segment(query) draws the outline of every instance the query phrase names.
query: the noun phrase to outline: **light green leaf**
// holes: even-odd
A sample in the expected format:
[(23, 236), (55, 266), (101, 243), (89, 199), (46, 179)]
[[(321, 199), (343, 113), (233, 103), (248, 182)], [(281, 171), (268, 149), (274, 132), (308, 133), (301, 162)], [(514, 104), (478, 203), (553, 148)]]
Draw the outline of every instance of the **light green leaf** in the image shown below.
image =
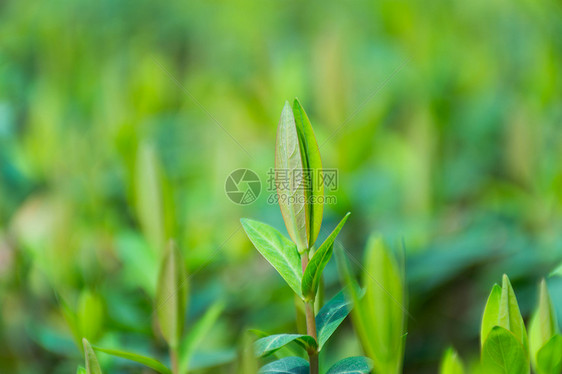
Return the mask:
[(77, 320), (80, 327), (79, 328), (82, 336), (90, 340), (95, 342), (95, 339), (101, 334), (104, 317), (104, 307), (103, 302), (99, 296), (87, 290), (83, 290), (80, 294), (78, 302), (77, 316)]
[(313, 255), (305, 270), (302, 281), (302, 294), (306, 301), (315, 299), (316, 295), (323, 271), (332, 256), (334, 242), (350, 214), (348, 212), (324, 242)]
[(289, 234), (292, 239), (296, 244), (300, 253), (309, 248), (309, 220), (306, 202), (306, 192), (303, 186), (303, 164), (299, 141), (298, 133), (293, 112), (289, 103), (286, 102), (282, 112), (277, 132), (276, 146), (275, 167), (278, 172), (281, 172), (287, 177), (276, 181), (279, 205)]
[(489, 334), (493, 327), (498, 325), (499, 306), (501, 301), (501, 296), (502, 290), (500, 286), (495, 283), (489, 296), (484, 310), (481, 327), (481, 332), (480, 336), (481, 344), (482, 348)]
[(81, 366), (80, 365), (77, 369), (76, 374), (87, 374), (87, 372), (85, 368)]
[(276, 335), (271, 335), (260, 339), (255, 342), (254, 347), (257, 356), (264, 356), (272, 353), (286, 345), (294, 341), (300, 345), (308, 351), (310, 349), (317, 350), (317, 344), (314, 338), (310, 336), (306, 335), (296, 334), (278, 334)]
[(562, 336), (558, 334), (555, 334), (546, 342), (538, 352), (536, 358), (536, 365), (535, 369), (538, 374), (560, 374), (562, 371)]
[(179, 363), (180, 372), (186, 372), (189, 367), (189, 362), (190, 358), (193, 353), (195, 348), (209, 332), (224, 309), (224, 304), (221, 300), (213, 304), (206, 312), (188, 332), (180, 344), (179, 355), (180, 356)]
[(369, 357), (373, 359), (375, 368), (377, 372), (392, 374), (401, 372), (405, 341), (404, 337), (405, 331), (405, 307), (406, 299), (404, 285), (403, 272), (391, 250), (386, 246), (381, 238), (372, 236), (367, 245), (366, 257), (363, 275), (363, 283), (366, 289), (365, 297), (359, 302), (360, 308), (354, 318), (363, 321), (356, 327), (363, 326), (365, 331), (359, 333), (363, 346)]
[(93, 349), (88, 340), (84, 338), (82, 341), (84, 350), (85, 357), (86, 371), (87, 374), (102, 374), (101, 368), (98, 361)]
[(504, 273), (502, 281), (502, 293), (499, 311), (499, 321), (498, 325), (504, 327), (513, 333), (519, 340), (526, 349), (527, 347), (527, 335), (523, 319), (521, 315), (515, 294), (508, 277)]
[(259, 370), (259, 374), (309, 374), (309, 363), (305, 360), (299, 357), (287, 357), (282, 359), (272, 362), (264, 366)]
[(188, 279), (181, 253), (174, 242), (170, 242), (167, 253), (162, 262), (158, 282), (155, 306), (161, 333), (169, 346), (174, 348), (178, 346), (182, 334), (188, 295)]
[(502, 285), (498, 300), (498, 287), (496, 284), (493, 288), (489, 298), (484, 312), (481, 330), (481, 342), (486, 341), (488, 332), (495, 326), (500, 326), (512, 332), (527, 350), (527, 335), (524, 323), (518, 305), (516, 297), (507, 275), (503, 274)]
[[(554, 335), (558, 333), (558, 325), (556, 315), (550, 298), (545, 280), (543, 279), (540, 284), (539, 301), (537, 309), (532, 318), (529, 330), (529, 340), (531, 359), (532, 364), (536, 369), (537, 365), (537, 355), (539, 351)], [(562, 351), (560, 353), (562, 356)]]
[(132, 361), (137, 362), (158, 372), (162, 374), (172, 374), (171, 370), (167, 368), (164, 364), (152, 358), (125, 351), (113, 349), (110, 349), (94, 346), (93, 349), (98, 352), (102, 352), (117, 357), (126, 359)]
[(319, 148), (313, 130), (312, 126), (304, 109), (296, 97), (293, 104), (293, 110), (299, 141), (301, 155), (303, 162), (303, 168), (308, 177), (307, 180), (308, 185), (306, 189), (306, 194), (308, 203), (306, 206), (309, 223), (309, 248), (313, 246), (319, 234), (322, 222), (323, 208), (324, 182), (319, 178), (322, 171), (322, 163)]
[(445, 352), (441, 361), (439, 374), (464, 374), (464, 369), (463, 364), (460, 358), (455, 350), (450, 346)]
[(364, 357), (359, 356), (355, 357), (351, 357), (340, 360), (331, 367), (326, 374), (368, 374), (372, 371), (373, 364), (371, 359)]
[(344, 291), (341, 291), (322, 307), (316, 317), (317, 336), (318, 338), (319, 350), (321, 350), (324, 345), (350, 312), (352, 308), (352, 303), (345, 298)]
[(486, 339), (482, 352), (482, 363), (487, 373), (492, 374), (528, 374), (530, 370), (528, 358), (525, 348), (514, 334), (503, 327), (494, 326)]
[(295, 245), (278, 231), (272, 227), (264, 223), (248, 219), (241, 219), (241, 222), (249, 238), (257, 249), (262, 255), (278, 272), (297, 295), (301, 296), (301, 289), (302, 273), (299, 254)]
[(154, 147), (148, 143), (141, 143), (138, 148), (135, 169), (135, 182), (136, 190), (135, 196), (136, 210), (139, 221), (143, 231), (152, 248), (158, 253), (162, 253), (165, 246), (165, 221), (164, 204), (162, 200), (162, 184), (160, 168)]

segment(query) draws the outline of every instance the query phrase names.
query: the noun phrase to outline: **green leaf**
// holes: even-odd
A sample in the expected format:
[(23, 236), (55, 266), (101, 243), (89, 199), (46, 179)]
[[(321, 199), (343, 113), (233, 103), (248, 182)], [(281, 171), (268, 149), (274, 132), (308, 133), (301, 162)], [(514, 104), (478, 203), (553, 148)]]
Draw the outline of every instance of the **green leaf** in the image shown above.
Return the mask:
[(484, 310), (481, 327), (481, 332), (480, 336), (481, 342), (481, 347), (483, 347), (486, 340), (489, 334), (493, 327), (498, 325), (499, 306), (501, 301), (501, 296), (502, 290), (500, 286), (495, 283), (489, 296)]
[(286, 102), (282, 112), (277, 132), (276, 146), (275, 167), (278, 172), (282, 171), (286, 179), (276, 181), (279, 205), (289, 234), (292, 239), (296, 244), (300, 253), (309, 248), (309, 220), (306, 201), (306, 192), (303, 186), (304, 179), (300, 179), (303, 175), (303, 164), (299, 141), (298, 133), (293, 112), (289, 103)]
[(322, 163), (319, 148), (309, 119), (304, 109), (296, 97), (293, 104), (293, 111), (298, 135), (301, 154), (303, 161), (303, 168), (308, 177), (306, 182), (310, 184), (306, 189), (307, 201), (310, 202), (306, 206), (309, 223), (307, 227), (309, 227), (309, 248), (313, 246), (318, 236), (321, 227), (323, 210), (324, 183), (320, 179), (320, 174), (322, 171)]
[(334, 242), (337, 236), (343, 227), (350, 214), (348, 212), (324, 242), (313, 255), (305, 270), (302, 281), (302, 293), (305, 299), (305, 301), (314, 300), (317, 292), (323, 270), (329, 261), (332, 255)]
[(498, 325), (507, 329), (513, 333), (519, 340), (526, 349), (527, 347), (527, 335), (523, 319), (520, 312), (515, 294), (508, 277), (504, 273), (502, 281), (502, 293), (499, 311), (499, 321)]
[(322, 307), (316, 317), (316, 324), (319, 349), (320, 351), (324, 345), (350, 312), (352, 308), (352, 303), (346, 299), (344, 291), (341, 291)]
[(445, 352), (441, 361), (440, 368), (440, 374), (464, 374), (464, 368), (461, 360), (456, 351), (450, 346)]
[(179, 355), (179, 368), (181, 373), (186, 372), (189, 367), (189, 362), (190, 358), (193, 353), (195, 348), (209, 332), (224, 309), (224, 304), (221, 300), (214, 303), (189, 331), (180, 344)]
[(154, 147), (148, 143), (141, 143), (138, 148), (135, 168), (136, 202), (136, 212), (143, 231), (152, 248), (158, 253), (162, 253), (165, 243), (164, 205), (162, 199), (162, 185), (160, 168)]
[(487, 373), (492, 374), (528, 374), (530, 371), (528, 357), (525, 348), (514, 334), (503, 327), (494, 326), (486, 339), (482, 352), (482, 363)]
[(87, 290), (83, 290), (80, 294), (78, 302), (77, 317), (77, 321), (79, 325), (79, 330), (82, 336), (90, 340), (95, 342), (95, 339), (101, 334), (104, 317), (104, 307), (103, 302), (99, 296)]
[(170, 347), (174, 348), (178, 346), (182, 334), (188, 295), (188, 280), (181, 254), (175, 243), (170, 242), (168, 252), (162, 262), (158, 282), (155, 306), (161, 333), (164, 338)]
[(278, 334), (276, 335), (271, 335), (260, 339), (255, 342), (254, 347), (257, 356), (264, 356), (272, 353), (286, 345), (294, 341), (303, 347), (307, 351), (311, 349), (316, 350), (317, 348), (317, 344), (313, 337), (307, 335), (295, 334)]
[(80, 365), (77, 369), (76, 374), (87, 374), (87, 372), (85, 368), (81, 366)]
[(258, 374), (309, 374), (309, 363), (302, 358), (298, 357), (287, 357), (282, 359), (272, 362), (264, 366), (259, 370)]
[(295, 245), (278, 231), (272, 227), (264, 223), (248, 219), (241, 219), (241, 222), (249, 238), (257, 249), (262, 255), (278, 272), (297, 295), (301, 296), (301, 287), (302, 271), (299, 254)]
[(76, 345), (82, 353), (84, 348), (77, 316), (72, 310), (63, 297), (59, 296), (58, 298), (62, 313), (64, 318), (70, 329), (72, 336), (73, 340)]
[(133, 353), (120, 350), (110, 349), (94, 346), (93, 349), (98, 352), (102, 352), (113, 356), (126, 359), (132, 361), (137, 362), (158, 372), (162, 374), (172, 374), (171, 370), (167, 368), (164, 364), (152, 358)]
[(405, 341), (404, 337), (405, 331), (405, 318), (406, 310), (404, 305), (406, 301), (403, 272), (397, 261), (393, 252), (386, 246), (381, 238), (372, 235), (367, 246), (365, 265), (363, 273), (363, 283), (366, 289), (365, 296), (359, 303), (360, 307), (354, 315), (354, 320), (361, 320), (360, 325), (366, 330), (359, 333), (363, 346), (369, 357), (373, 359), (376, 371), (389, 374), (401, 372)]
[(87, 374), (102, 374), (101, 368), (98, 361), (93, 349), (88, 340), (84, 338), (82, 341), (84, 350), (85, 357), (86, 371)]
[[(558, 325), (556, 315), (550, 298), (545, 280), (543, 279), (540, 284), (539, 301), (537, 309), (532, 318), (529, 330), (529, 343), (530, 347), (531, 361), (534, 367), (537, 368), (537, 354), (547, 343), (552, 337), (558, 333)], [(562, 351), (560, 353), (562, 356)]]
[(560, 374), (562, 371), (562, 336), (558, 334), (555, 334), (546, 342), (538, 352), (536, 358), (536, 370), (537, 374)]
[(489, 298), (484, 312), (481, 330), (481, 342), (486, 341), (487, 335), (494, 326), (500, 326), (512, 332), (527, 350), (527, 335), (524, 323), (518, 305), (514, 291), (506, 274), (504, 274), (502, 281), (502, 285), (498, 300), (498, 287), (496, 284), (493, 288)]
[(358, 356), (356, 357), (351, 357), (343, 359), (334, 364), (325, 374), (368, 374), (372, 371), (373, 364), (371, 359), (364, 357)]

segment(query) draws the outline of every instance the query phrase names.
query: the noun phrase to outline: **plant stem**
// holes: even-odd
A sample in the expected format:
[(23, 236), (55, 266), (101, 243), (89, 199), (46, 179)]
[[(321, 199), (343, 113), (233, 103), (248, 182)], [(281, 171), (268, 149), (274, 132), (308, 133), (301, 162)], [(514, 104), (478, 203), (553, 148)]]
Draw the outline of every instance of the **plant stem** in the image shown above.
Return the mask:
[[(305, 309), (307, 329), (307, 334), (317, 340), (316, 326), (315, 317), (314, 304), (314, 300), (311, 300), (305, 303)], [(314, 350), (308, 351), (310, 367), (310, 374), (319, 374), (318, 352)], [(308, 256), (308, 251), (305, 251), (301, 258), (303, 273), (307, 266), (309, 261)]]
[(170, 357), (172, 369), (172, 373), (175, 374), (179, 374), (179, 369), (178, 360), (177, 349), (175, 348), (170, 348)]

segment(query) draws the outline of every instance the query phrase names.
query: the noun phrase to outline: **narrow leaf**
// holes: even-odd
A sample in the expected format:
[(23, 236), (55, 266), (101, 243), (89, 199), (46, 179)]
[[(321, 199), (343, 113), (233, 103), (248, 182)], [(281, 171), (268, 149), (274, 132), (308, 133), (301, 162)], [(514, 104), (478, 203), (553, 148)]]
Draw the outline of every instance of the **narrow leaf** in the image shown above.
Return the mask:
[[(538, 306), (532, 318), (529, 330), (529, 340), (531, 359), (532, 364), (536, 369), (537, 365), (537, 355), (539, 351), (554, 335), (558, 333), (558, 325), (556, 315), (550, 298), (545, 280), (543, 279), (540, 284), (539, 299)], [(562, 357), (562, 350), (560, 353)]]
[(507, 329), (513, 333), (526, 348), (527, 346), (527, 335), (523, 319), (521, 315), (515, 294), (508, 277), (504, 273), (502, 281), (502, 293), (499, 311), (499, 321), (498, 325)]
[(308, 204), (306, 206), (309, 222), (308, 227), (310, 228), (309, 243), (309, 248), (313, 246), (318, 236), (321, 226), (323, 211), (324, 184), (321, 179), (322, 165), (319, 148), (309, 119), (304, 109), (301, 105), (297, 98), (293, 104), (293, 111), (298, 135), (301, 154), (303, 161), (303, 168), (307, 178), (306, 195)]
[(215, 323), (224, 308), (224, 304), (221, 300), (214, 303), (189, 331), (182, 341), (179, 352), (180, 358), (179, 364), (180, 372), (186, 372), (189, 367), (189, 360), (194, 351), (194, 349), (209, 332)]
[(306, 193), (303, 187), (304, 178), (303, 173), (303, 164), (298, 135), (293, 112), (289, 103), (286, 102), (282, 112), (277, 132), (275, 163), (275, 167), (278, 173), (282, 173), (284, 179), (276, 181), (279, 204), (288, 233), (297, 246), (300, 253), (309, 248), (309, 221), (308, 212), (306, 208)]
[(373, 366), (372, 360), (365, 357), (358, 356), (356, 357), (350, 357), (339, 361), (330, 368), (326, 374), (367, 374), (371, 373)]
[(83, 343), (85, 357), (86, 371), (87, 374), (102, 374), (101, 368), (98, 361), (93, 349), (88, 340), (84, 338), (82, 341)]
[(267, 224), (248, 219), (241, 219), (241, 222), (249, 238), (257, 249), (262, 255), (278, 272), (297, 295), (301, 296), (301, 285), (302, 273), (299, 254), (294, 244), (275, 229)]
[(456, 351), (451, 347), (446, 350), (441, 361), (439, 374), (464, 374), (464, 368), (461, 360)]
[(319, 350), (321, 350), (324, 345), (350, 312), (352, 308), (352, 304), (350, 300), (347, 300), (343, 291), (341, 291), (322, 307), (316, 317), (317, 336), (318, 338)]
[(175, 243), (170, 242), (168, 252), (162, 262), (159, 277), (156, 298), (156, 309), (160, 330), (164, 338), (170, 347), (177, 347), (182, 334), (188, 295), (188, 280), (181, 254)]
[(275, 361), (264, 366), (259, 370), (259, 374), (309, 374), (309, 363), (305, 360), (299, 357), (287, 357), (282, 359)]
[(154, 147), (148, 143), (143, 143), (139, 145), (136, 159), (135, 172), (135, 184), (136, 212), (143, 231), (153, 250), (157, 253), (162, 253), (165, 246), (165, 242), (164, 205), (162, 200), (163, 192), (162, 194), (161, 173), (160, 168)]
[(406, 310), (404, 305), (406, 301), (403, 272), (391, 250), (385, 244), (382, 239), (376, 236), (372, 236), (367, 246), (365, 265), (363, 273), (363, 283), (366, 289), (365, 297), (360, 301), (362, 325), (366, 328), (366, 333), (362, 337), (368, 341), (363, 343), (366, 351), (373, 360), (376, 371), (389, 374), (401, 372), (405, 341), (404, 337), (405, 331), (405, 318)]
[(103, 348), (101, 347), (94, 346), (93, 349), (98, 352), (102, 352), (113, 356), (125, 359), (132, 361), (137, 362), (158, 372), (162, 374), (172, 374), (171, 370), (167, 368), (164, 364), (152, 358), (133, 353), (120, 350)]
[(484, 310), (481, 327), (481, 332), (480, 336), (481, 342), (481, 347), (483, 347), (486, 340), (489, 334), (493, 327), (498, 325), (499, 306), (501, 301), (501, 296), (502, 290), (500, 286), (495, 283), (489, 296)]
[(562, 371), (562, 335), (556, 334), (551, 337), (542, 347), (538, 352), (536, 358), (536, 367), (535, 367), (537, 374), (560, 374)]
[(482, 352), (482, 363), (487, 374), (528, 374), (530, 371), (529, 363), (525, 348), (514, 334), (503, 327), (494, 326), (486, 339)]
[(272, 353), (286, 345), (294, 341), (300, 345), (307, 350), (312, 349), (316, 350), (317, 346), (316, 342), (313, 337), (307, 335), (295, 334), (278, 334), (276, 335), (272, 335), (262, 338), (255, 342), (254, 347), (257, 356), (264, 356)]
[(343, 227), (350, 214), (348, 212), (328, 237), (322, 244), (314, 254), (307, 266), (304, 273), (302, 283), (302, 293), (306, 301), (314, 299), (316, 295), (323, 271), (332, 256), (334, 242), (337, 236)]

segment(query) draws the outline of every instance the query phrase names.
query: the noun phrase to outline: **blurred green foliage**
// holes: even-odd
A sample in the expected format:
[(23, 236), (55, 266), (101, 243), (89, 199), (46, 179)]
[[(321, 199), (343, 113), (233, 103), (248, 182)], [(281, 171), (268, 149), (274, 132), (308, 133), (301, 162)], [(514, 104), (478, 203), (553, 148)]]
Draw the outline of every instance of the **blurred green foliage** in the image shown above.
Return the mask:
[[(279, 2), (186, 2), (29, 0), (0, 3), (0, 373), (72, 373), (81, 360), (81, 339), (165, 358), (165, 344), (154, 330), (152, 303), (163, 242), (174, 236), (191, 275), (189, 321), (195, 320), (218, 298), (226, 300), (226, 309), (191, 359), (194, 368), (232, 356), (247, 328), (258, 326), (271, 332), (293, 329), (294, 309), (292, 294), (241, 233), (240, 216), (258, 217), (282, 229), (278, 206), (267, 204), (267, 170), (273, 166), (276, 124), (284, 101), (296, 95), (306, 108), (319, 142), (324, 167), (339, 169), (337, 204), (325, 206), (325, 227), (333, 227), (346, 211), (353, 211), (341, 243), (358, 259), (372, 230), (405, 245), (410, 300), (405, 365), (407, 373), (436, 372), (442, 350), (452, 342), (464, 358), (477, 357), (479, 322), (490, 284), (502, 273), (509, 273), (524, 317), (528, 318), (537, 296), (534, 284), (562, 259), (562, 10), (555, 0), (476, 1)], [(262, 193), (255, 204), (235, 206), (224, 193), (224, 183), (231, 170), (250, 167), (262, 178)], [(327, 348), (333, 361), (361, 352), (349, 324)], [(100, 355), (101, 364), (115, 373), (138, 371), (137, 366)], [(555, 310), (562, 311), (562, 282), (553, 278), (549, 285)], [(335, 264), (329, 263), (325, 280), (328, 297), (339, 287)], [(78, 321), (68, 324), (61, 304), (76, 313)], [(236, 372), (238, 363), (230, 363), (210, 372)]]

